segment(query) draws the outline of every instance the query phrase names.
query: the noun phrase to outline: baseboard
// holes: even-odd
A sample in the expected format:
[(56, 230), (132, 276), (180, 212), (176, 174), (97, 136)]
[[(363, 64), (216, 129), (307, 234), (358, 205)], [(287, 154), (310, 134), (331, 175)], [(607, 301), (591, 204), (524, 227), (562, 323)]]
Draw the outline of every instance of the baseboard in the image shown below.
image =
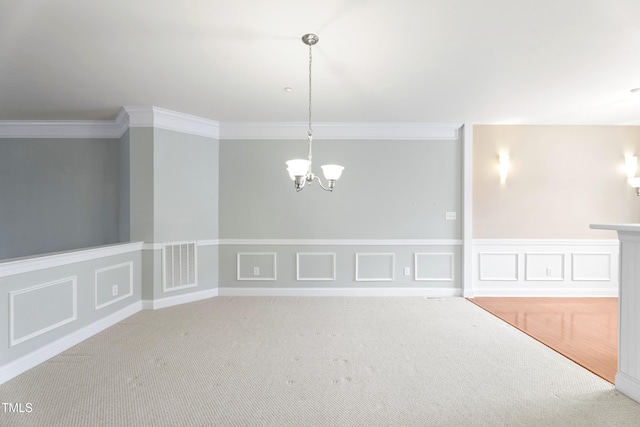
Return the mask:
[(197, 292), (178, 295), (159, 299), (142, 301), (142, 307), (145, 309), (155, 310), (173, 306), (202, 300), (218, 296), (219, 294), (217, 287), (216, 289), (205, 290)]
[(615, 388), (622, 393), (634, 400), (640, 403), (640, 381), (620, 372), (618, 372), (615, 377)]
[(218, 295), (223, 296), (284, 296), (307, 297), (407, 297), (411, 296), (432, 297), (457, 297), (462, 296), (462, 290), (458, 288), (249, 288), (227, 287), (220, 287), (218, 290)]
[(556, 289), (548, 288), (511, 288), (492, 288), (474, 289), (472, 297), (618, 297), (618, 290), (609, 288), (583, 288), (569, 289), (565, 287)]
[(76, 331), (31, 353), (5, 365), (0, 368), (0, 384), (5, 382), (44, 362), (68, 349), (114, 325), (132, 315), (142, 310), (142, 303), (139, 301), (122, 309)]

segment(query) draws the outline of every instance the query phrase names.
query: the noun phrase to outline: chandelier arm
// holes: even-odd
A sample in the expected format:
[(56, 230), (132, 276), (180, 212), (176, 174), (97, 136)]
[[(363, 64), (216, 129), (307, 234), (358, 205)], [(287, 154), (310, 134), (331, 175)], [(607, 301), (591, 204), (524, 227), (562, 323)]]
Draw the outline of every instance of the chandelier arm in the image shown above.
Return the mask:
[(321, 179), (317, 176), (313, 177), (316, 179), (317, 179), (319, 185), (323, 190), (331, 192), (333, 191), (333, 189), (329, 187), (325, 187), (322, 183)]

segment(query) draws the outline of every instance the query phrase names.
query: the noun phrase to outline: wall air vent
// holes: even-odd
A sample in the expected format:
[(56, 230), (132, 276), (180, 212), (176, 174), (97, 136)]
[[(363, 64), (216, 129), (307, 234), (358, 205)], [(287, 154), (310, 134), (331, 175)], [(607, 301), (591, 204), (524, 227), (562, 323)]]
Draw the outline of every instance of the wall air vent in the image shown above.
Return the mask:
[(177, 242), (175, 243), (166, 243), (163, 247), (163, 292), (171, 291), (185, 288), (197, 286), (197, 260), (196, 250), (197, 246), (195, 242)]

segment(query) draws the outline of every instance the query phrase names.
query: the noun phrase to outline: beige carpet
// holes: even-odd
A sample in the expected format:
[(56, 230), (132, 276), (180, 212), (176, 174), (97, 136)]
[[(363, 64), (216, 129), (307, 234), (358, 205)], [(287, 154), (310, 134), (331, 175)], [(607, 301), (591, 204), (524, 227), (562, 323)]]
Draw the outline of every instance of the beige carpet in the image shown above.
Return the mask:
[(0, 426), (379, 426), (640, 426), (640, 405), (614, 390), (612, 385), (462, 298), (435, 300), (414, 298), (217, 298), (161, 310), (141, 312), (20, 376), (0, 386), (0, 401), (32, 404), (31, 413), (5, 413), (0, 407)]

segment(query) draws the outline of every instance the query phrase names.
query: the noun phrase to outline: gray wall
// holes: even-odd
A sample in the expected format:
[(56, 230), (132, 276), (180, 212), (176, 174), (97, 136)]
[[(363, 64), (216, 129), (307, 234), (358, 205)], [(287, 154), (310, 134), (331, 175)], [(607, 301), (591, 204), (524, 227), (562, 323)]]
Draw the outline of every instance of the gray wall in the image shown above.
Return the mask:
[(297, 194), (286, 170), (285, 161), (295, 157), (306, 158), (307, 143), (302, 141), (223, 140), (220, 144), (220, 238), (373, 239), (459, 239), (461, 235), (460, 221), (445, 221), (445, 211), (456, 211), (461, 220), (461, 143), (457, 141), (387, 141), (333, 140), (316, 142), (314, 149), (314, 172), (322, 176), (320, 165), (327, 163), (337, 163), (346, 167), (333, 193), (323, 191), (315, 183)]
[[(286, 170), (285, 162), (294, 157), (307, 158), (307, 141), (241, 140), (222, 140), (220, 146), (220, 239), (241, 239), (237, 242), (222, 242), (220, 246), (219, 286), (223, 288), (405, 288), (418, 288), (451, 294), (461, 287), (461, 252), (455, 241), (461, 239), (462, 160), (461, 141), (351, 140), (329, 140), (316, 142), (314, 149), (314, 172), (321, 175), (320, 164), (338, 163), (346, 168), (333, 193), (325, 192), (314, 183), (297, 194)], [(270, 244), (259, 239), (291, 239), (291, 244)], [(457, 211), (458, 220), (447, 221), (444, 214)], [(308, 244), (307, 239), (321, 239), (322, 244)], [(405, 240), (423, 240), (418, 245), (411, 245)]]
[(153, 242), (154, 188), (154, 132), (153, 128), (130, 128), (128, 132), (129, 160), (130, 171), (129, 175), (130, 185), (129, 209), (130, 215), (130, 240), (135, 241)]
[(120, 171), (119, 194), (119, 242), (127, 242), (131, 240), (130, 227), (130, 141), (130, 132), (128, 129), (120, 140)]
[(154, 241), (161, 242), (214, 239), (218, 239), (218, 180), (219, 144), (217, 140), (210, 138), (161, 129), (154, 129)]
[[(219, 143), (216, 139), (157, 128), (131, 128), (128, 133), (128, 140), (122, 144), (128, 146), (130, 163), (129, 208), (131, 223), (130, 234), (132, 240), (151, 243), (218, 240), (218, 189)], [(218, 256), (217, 249), (201, 248), (198, 252), (198, 263), (200, 272), (214, 271), (209, 278), (200, 273), (197, 288), (188, 288), (164, 292), (162, 286), (162, 248), (156, 247), (143, 251), (142, 294), (144, 299), (152, 300), (217, 287), (217, 274)]]
[(1, 139), (0, 147), (0, 259), (5, 259), (116, 243), (119, 239), (119, 206), (120, 140), (114, 139)]

